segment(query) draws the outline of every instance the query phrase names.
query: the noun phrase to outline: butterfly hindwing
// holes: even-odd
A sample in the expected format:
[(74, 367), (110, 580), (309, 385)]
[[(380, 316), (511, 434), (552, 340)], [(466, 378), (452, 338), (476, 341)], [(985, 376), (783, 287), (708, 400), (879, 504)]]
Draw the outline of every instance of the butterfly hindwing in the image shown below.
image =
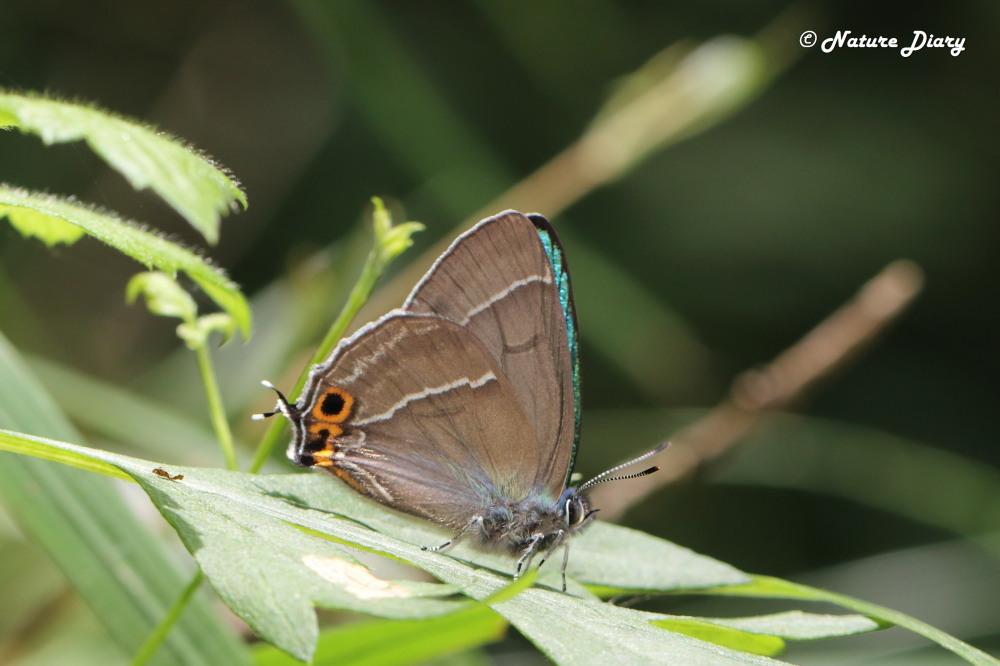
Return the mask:
[[(566, 485), (575, 453), (578, 420), (575, 325), (568, 276), (554, 233), (543, 217), (530, 218), (513, 210), (485, 220), (455, 241), (413, 291), (404, 306), (405, 311), (442, 316), (467, 329), (485, 347), (507, 377), (543, 451), (542, 459), (534, 474), (535, 483), (557, 496)], [(524, 445), (508, 440), (504, 442), (506, 460), (521, 455)]]

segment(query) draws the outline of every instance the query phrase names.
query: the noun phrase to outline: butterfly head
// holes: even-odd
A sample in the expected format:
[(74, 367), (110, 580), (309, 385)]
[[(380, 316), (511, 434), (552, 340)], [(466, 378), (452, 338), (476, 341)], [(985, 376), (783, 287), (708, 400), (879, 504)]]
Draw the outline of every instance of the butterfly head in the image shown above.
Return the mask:
[[(555, 504), (537, 515), (536, 534), (544, 535), (542, 547), (552, 549), (564, 540), (588, 527), (593, 521), (599, 509), (593, 508), (586, 492), (592, 486), (602, 482), (635, 478), (647, 475), (659, 470), (656, 466), (649, 468), (637, 473), (618, 477), (610, 477), (612, 472), (637, 461), (632, 461), (605, 473), (577, 487), (568, 487)], [(652, 455), (666, 447), (662, 447), (656, 451), (647, 455)]]
[(253, 420), (262, 420), (280, 414), (287, 418), (296, 433), (289, 446), (288, 456), (295, 464), (305, 467), (309, 467), (320, 464), (314, 454), (325, 447), (326, 441), (318, 449), (315, 445), (306, 447), (301, 444), (302, 438), (300, 434), (306, 410), (296, 403), (291, 403), (282, 392), (266, 379), (260, 383), (267, 388), (273, 390), (278, 398), (274, 410), (269, 412), (259, 413), (252, 416)]
[(535, 530), (536, 538), (541, 540), (532, 550), (541, 549), (551, 551), (572, 535), (585, 529), (593, 520), (599, 509), (592, 508), (586, 492), (594, 486), (605, 482), (637, 478), (651, 474), (659, 470), (659, 466), (653, 466), (636, 473), (619, 476), (613, 476), (617, 471), (655, 455), (666, 448), (670, 443), (664, 443), (655, 449), (626, 463), (617, 466), (576, 487), (569, 487), (564, 491), (556, 504), (540, 514)]
[(575, 487), (569, 487), (563, 493), (558, 502), (550, 511), (542, 531), (545, 535), (543, 547), (550, 550), (556, 547), (563, 541), (580, 532), (592, 523), (599, 509), (593, 508), (585, 492)]
[(543, 553), (542, 563), (560, 546), (565, 546), (562, 571), (564, 592), (566, 588), (566, 567), (568, 559), (567, 540), (591, 524), (598, 510), (592, 507), (585, 491), (593, 486), (610, 481), (630, 479), (648, 475), (660, 470), (656, 465), (636, 473), (619, 476), (612, 475), (623, 468), (646, 459), (665, 449), (670, 444), (666, 443), (641, 456), (607, 471), (579, 486), (566, 488), (556, 502), (544, 502), (539, 495), (532, 495), (519, 502), (509, 505), (496, 505), (473, 521), (480, 526), (483, 544), (504, 547), (513, 554), (519, 555), (515, 577), (528, 567), (536, 554)]

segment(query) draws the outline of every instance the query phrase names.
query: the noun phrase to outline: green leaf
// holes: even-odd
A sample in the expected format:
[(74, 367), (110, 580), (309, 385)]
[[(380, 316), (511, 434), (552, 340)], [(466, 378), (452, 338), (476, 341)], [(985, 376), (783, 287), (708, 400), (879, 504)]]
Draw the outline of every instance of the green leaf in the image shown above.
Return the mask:
[(374, 208), (372, 216), (374, 240), (374, 248), (380, 267), (384, 267), (410, 247), (413, 243), (412, 236), (425, 228), (422, 223), (410, 221), (393, 226), (391, 215), (380, 198), (374, 196), (371, 200)]
[(679, 617), (655, 621), (652, 624), (668, 630), (722, 646), (764, 656), (773, 656), (781, 653), (785, 647), (785, 641), (776, 636), (756, 634), (718, 624), (704, 619)]
[[(497, 641), (502, 638), (507, 622), (486, 606), (475, 605), (444, 616), (425, 620), (407, 621), (376, 620), (341, 626), (322, 632), (312, 661), (313, 666), (337, 666), (341, 664), (384, 666), (419, 663)], [(297, 661), (273, 647), (266, 646), (254, 651), (255, 663), (259, 666), (293, 666)]]
[(997, 666), (1000, 661), (970, 645), (934, 627), (903, 613), (875, 604), (836, 593), (792, 582), (765, 576), (754, 576), (754, 582), (748, 585), (725, 587), (700, 591), (705, 594), (748, 597), (792, 599), (832, 603), (863, 614), (884, 625), (896, 625), (928, 638), (973, 664), (980, 666)]
[(20, 538), (5, 536), (0, 541), (0, 596), (4, 601), (4, 612), (0, 614), (0, 633), (6, 645), (19, 644), (19, 649), (24, 649), (23, 642), (14, 637), (19, 635), (41, 617), (51, 614), (53, 603), (65, 593), (65, 580), (48, 559), (40, 555), (41, 551), (36, 545)]
[[(171, 480), (154, 473), (155, 463), (63, 443), (37, 442), (41, 445), (91, 456), (116, 466), (139, 482), (175, 529), (221, 597), (263, 637), (296, 658), (309, 658), (318, 635), (312, 604), (354, 610), (387, 617), (417, 619), (440, 616), (469, 604), (432, 598), (457, 591), (481, 601), (509, 586), (513, 560), (459, 544), (452, 555), (425, 551), (419, 546), (439, 543), (449, 536), (430, 523), (386, 509), (322, 474), (256, 476), (216, 469), (169, 467), (164, 471), (184, 479)], [(650, 621), (663, 617), (602, 603), (577, 584), (572, 587), (579, 597), (536, 586), (512, 598), (486, 602), (555, 661), (570, 662), (602, 655), (610, 659), (656, 663), (772, 663), (764, 659), (721, 648), (651, 626)], [(746, 580), (746, 576), (722, 563), (631, 530), (600, 524), (574, 542), (571, 570), (579, 579), (638, 589), (657, 584), (670, 589), (687, 584)], [(447, 585), (385, 581), (372, 575), (337, 545), (341, 543), (415, 564)], [(587, 564), (606, 562), (611, 553), (631, 553), (628, 565), (611, 572), (590, 571)], [(539, 580), (559, 584), (558, 566), (549, 565)], [(676, 564), (699, 571), (695, 575), (670, 570)]]
[[(6, 511), (26, 534), (49, 555), (122, 652), (128, 656), (138, 648), (162, 618), (189, 577), (180, 573), (164, 548), (136, 518), (117, 489), (105, 479), (49, 462), (0, 452), (0, 497)], [(5, 340), (0, 335), (0, 426), (15, 427), (67, 439), (80, 439), (56, 404), (46, 395)], [(217, 617), (203, 595), (194, 600), (154, 660), (153, 664), (237, 664), (246, 662), (245, 651), (231, 630)], [(121, 471), (94, 456), (82, 455), (80, 450), (49, 445), (40, 437), (31, 437), (31, 444), (51, 460), (57, 456), (93, 471), (121, 475)], [(0, 441), (24, 445), (25, 436), (6, 433)], [(35, 621), (46, 622), (47, 616), (38, 616)]]
[(179, 318), (183, 320), (193, 320), (197, 315), (197, 306), (192, 298), (171, 276), (159, 271), (148, 271), (133, 276), (129, 281), (126, 287), (126, 302), (132, 304), (141, 295), (145, 297), (147, 307), (151, 313), (160, 316)]
[(209, 159), (176, 139), (154, 129), (87, 105), (65, 102), (34, 95), (0, 93), (0, 126), (16, 126), (23, 132), (37, 135), (47, 144), (85, 140), (89, 146), (137, 190), (150, 188), (180, 214), (212, 244), (218, 241), (220, 218), (238, 205), (246, 207), (246, 197), (235, 180)]
[[(14, 216), (22, 220), (28, 219), (35, 220), (50, 219), (71, 224), (150, 268), (155, 268), (170, 275), (183, 271), (221, 308), (232, 316), (244, 337), (249, 336), (251, 321), (250, 309), (238, 286), (231, 282), (222, 270), (212, 266), (204, 259), (177, 244), (142, 229), (135, 223), (77, 203), (43, 194), (14, 189), (0, 185), (0, 216)], [(25, 215), (23, 211), (30, 211), (32, 215)]]
[[(31, 368), (55, 400), (73, 421), (85, 428), (87, 432), (112, 441), (119, 450), (126, 445), (146, 456), (174, 460), (183, 460), (197, 464), (211, 464), (217, 451), (217, 442), (212, 434), (200, 423), (159, 403), (155, 403), (133, 390), (107, 383), (63, 365), (40, 357), (28, 357)], [(135, 437), (136, 432), (143, 432), (143, 437)]]
[[(213, 469), (176, 467), (166, 470), (173, 479), (154, 474), (155, 463), (39, 438), (7, 433), (0, 441), (23, 439), (35, 444), (25, 452), (72, 461), (89, 456), (120, 469), (139, 482), (188, 547), (221, 597), (263, 637), (299, 659), (309, 658), (318, 635), (312, 604), (354, 610), (387, 617), (415, 619), (442, 616), (462, 604), (429, 598), (457, 590), (474, 599), (485, 600), (507, 585), (512, 560), (459, 543), (450, 556), (422, 550), (418, 545), (439, 543), (448, 536), (427, 522), (388, 510), (320, 474), (256, 476)], [(539, 587), (528, 589), (512, 599), (487, 603), (555, 661), (564, 663), (589, 658), (660, 663), (769, 663), (741, 652), (727, 651), (681, 634), (694, 633), (722, 644), (766, 653), (781, 647), (777, 643), (742, 635), (776, 633), (781, 638), (802, 639), (874, 628), (856, 618), (817, 621), (804, 615), (782, 615), (733, 621), (697, 619), (672, 625), (680, 634), (660, 630), (650, 623), (671, 618), (600, 603), (575, 583), (571, 595)], [(641, 533), (599, 523), (573, 543), (570, 572), (580, 581), (627, 590), (681, 591), (833, 602), (887, 624), (896, 624), (926, 636), (973, 663), (997, 665), (996, 660), (949, 635), (896, 611), (830, 592), (775, 579), (757, 576), (750, 584), (726, 585), (723, 581), (744, 580), (746, 576), (728, 566)], [(449, 585), (435, 585), (385, 581), (373, 576), (336, 545), (341, 543), (415, 564)], [(558, 571), (550, 566), (539, 579), (558, 585)], [(700, 621), (736, 630), (713, 629)], [(691, 591), (691, 585), (713, 587)]]
[(27, 208), (4, 207), (0, 209), (0, 215), (5, 215), (13, 227), (26, 238), (36, 237), (50, 248), (60, 243), (71, 245), (84, 235), (85, 231), (80, 227), (60, 219), (38, 211)]
[[(217, 470), (192, 471), (169, 469), (170, 474), (183, 473), (183, 481), (170, 481), (149, 473), (149, 467), (134, 475), (181, 537), (222, 599), (262, 637), (300, 659), (309, 660), (319, 634), (313, 604), (397, 618), (427, 617), (455, 610), (456, 602), (424, 598), (452, 594), (452, 587), (404, 581), (393, 582), (377, 578), (339, 546), (297, 529), (266, 508), (273, 500), (256, 495), (247, 484), (253, 477), (233, 477)], [(206, 480), (212, 487), (205, 493)]]
[(45, 438), (24, 435), (20, 433), (4, 430), (0, 430), (0, 450), (39, 458), (103, 475), (121, 480), (132, 481), (131, 477), (113, 465), (80, 451), (61, 447), (62, 442)]
[(180, 338), (184, 341), (188, 348), (193, 349), (203, 348), (207, 345), (209, 336), (214, 332), (222, 334), (222, 343), (228, 342), (235, 333), (235, 323), (231, 316), (225, 313), (211, 313), (197, 318), (193, 322), (180, 324), (176, 330)]
[[(759, 640), (749, 634), (799, 640), (871, 630), (876, 624), (856, 617), (837, 618), (792, 614), (730, 620), (667, 617), (601, 603), (575, 582), (567, 595), (544, 587), (559, 585), (559, 569), (551, 565), (539, 575), (540, 586), (525, 590), (514, 598), (489, 598), (508, 585), (512, 559), (459, 543), (448, 555), (424, 550), (418, 546), (438, 543), (451, 536), (427, 522), (386, 509), (322, 474), (256, 476), (214, 469), (174, 467), (165, 478), (154, 471), (156, 463), (39, 438), (7, 433), (0, 441), (23, 439), (33, 443), (26, 453), (72, 461), (89, 456), (113, 466), (139, 482), (188, 547), (221, 597), (263, 637), (299, 659), (309, 658), (318, 635), (313, 604), (396, 618), (421, 619), (438, 617), (463, 606), (460, 602), (432, 599), (456, 590), (486, 603), (558, 663), (585, 660), (636, 661), (651, 663), (772, 663), (744, 653), (727, 650), (681, 634), (693, 634), (727, 645), (768, 653), (781, 647), (777, 641)], [(973, 663), (996, 665), (996, 660), (944, 632), (896, 611), (838, 594), (772, 578), (756, 577), (747, 585), (746, 575), (724, 564), (634, 530), (599, 523), (574, 541), (569, 571), (577, 580), (606, 589), (690, 592), (831, 602), (861, 613), (884, 625), (896, 624), (928, 637)], [(379, 580), (336, 545), (344, 544), (411, 563), (431, 573), (446, 586)], [(666, 620), (680, 633), (660, 630), (651, 623)]]
[[(229, 497), (238, 501), (233, 513), (244, 529), (256, 523), (255, 513), (266, 512), (318, 535), (411, 562), (478, 599), (484, 599), (508, 584), (513, 562), (508, 558), (481, 553), (467, 546), (456, 548), (456, 556), (499, 569), (500, 575), (446, 555), (424, 551), (418, 546), (438, 542), (447, 537), (424, 521), (390, 512), (326, 477), (314, 474), (251, 477), (212, 470), (177, 468), (168, 471), (185, 474), (184, 485), (194, 478), (200, 487), (207, 481), (213, 486), (226, 486)], [(621, 643), (636, 644), (637, 654), (647, 659), (659, 654), (699, 655), (703, 646), (675, 645), (669, 634), (658, 633), (646, 626), (646, 615), (636, 612), (618, 613), (621, 609), (536, 587), (496, 606), (497, 610), (556, 660), (578, 657), (595, 650), (608, 654), (619, 651)], [(292, 594), (295, 580), (308, 584), (294, 594), (300, 599), (316, 598), (321, 586), (313, 577), (294, 574), (304, 561), (299, 553), (284, 560), (285, 568), (271, 564), (267, 573), (286, 594)], [(364, 523), (392, 529), (393, 536), (405, 535), (403, 541), (380, 533), (351, 521), (335, 520), (333, 514), (306, 507), (336, 507), (336, 513)], [(286, 534), (274, 534), (267, 544), (257, 543), (257, 549), (272, 551), (289, 547), (297, 541)], [(385, 614), (372, 600), (347, 607), (373, 614)], [(622, 553), (632, 545), (626, 535), (612, 534)], [(227, 551), (218, 562), (223, 573), (229, 570), (233, 558)], [(310, 554), (318, 547), (312, 537), (298, 544)], [(594, 634), (593, 623), (610, 624), (606, 631)], [(254, 588), (253, 592), (270, 600), (275, 593)], [(245, 580), (237, 573), (234, 584), (245, 590)], [(408, 600), (383, 601), (387, 609)], [(638, 588), (640, 581), (620, 580), (622, 584)], [(344, 600), (331, 596), (328, 600), (343, 608)], [(199, 524), (199, 542), (209, 544)], [(194, 553), (204, 568), (207, 563), (201, 553)], [(161, 487), (167, 485), (157, 477), (149, 481)], [(212, 513), (221, 512), (213, 499), (210, 504)], [(204, 570), (217, 587), (212, 571)], [(310, 625), (300, 622), (293, 625), (300, 629)], [(263, 532), (254, 527), (255, 539)], [(558, 569), (552, 570), (558, 585)], [(581, 635), (592, 635), (590, 640), (582, 640)], [(176, 491), (172, 483), (164, 489)], [(289, 644), (275, 643), (286, 650)]]
[(738, 629), (749, 633), (778, 636), (788, 640), (802, 641), (859, 634), (881, 629), (883, 626), (863, 615), (843, 615), (817, 614), (798, 611), (791, 611), (767, 615), (739, 618), (704, 618), (709, 622)]
[(737, 618), (702, 618), (674, 616), (652, 622), (657, 626), (738, 650), (770, 656), (778, 654), (784, 649), (785, 639), (799, 641), (852, 635), (881, 629), (879, 624), (864, 616), (858, 615), (828, 615), (791, 611), (771, 615)]

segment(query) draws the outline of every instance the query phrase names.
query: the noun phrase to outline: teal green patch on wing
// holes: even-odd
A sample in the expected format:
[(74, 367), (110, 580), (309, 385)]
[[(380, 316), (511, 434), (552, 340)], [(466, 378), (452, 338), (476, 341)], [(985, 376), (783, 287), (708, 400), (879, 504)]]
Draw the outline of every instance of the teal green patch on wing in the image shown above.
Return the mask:
[(559, 297), (566, 324), (567, 338), (570, 353), (574, 399), (574, 444), (566, 483), (569, 484), (569, 478), (572, 474), (580, 437), (581, 405), (578, 336), (572, 291), (568, 269), (562, 249), (557, 240), (550, 231), (543, 226), (536, 226), (541, 242), (553, 269), (558, 289)]

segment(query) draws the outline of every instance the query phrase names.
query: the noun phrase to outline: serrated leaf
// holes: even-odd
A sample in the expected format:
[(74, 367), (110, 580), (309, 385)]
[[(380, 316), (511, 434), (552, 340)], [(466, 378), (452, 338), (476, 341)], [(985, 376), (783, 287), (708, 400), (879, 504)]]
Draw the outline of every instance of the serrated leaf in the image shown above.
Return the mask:
[(49, 99), (40, 96), (0, 93), (0, 126), (16, 126), (23, 132), (35, 134), (47, 144), (83, 140), (114, 169), (123, 175), (136, 190), (150, 188), (180, 214), (212, 244), (218, 241), (220, 218), (238, 205), (246, 208), (246, 197), (235, 180), (206, 157), (178, 140), (152, 128), (91, 106)]
[[(392, 617), (426, 618), (454, 610), (460, 602), (426, 598), (458, 590), (475, 599), (484, 601), (509, 585), (513, 560), (460, 546), (452, 556), (422, 550), (421, 545), (440, 542), (443, 534), (429, 523), (385, 509), (325, 475), (309, 474), (256, 476), (222, 470), (165, 466), (169, 476), (184, 475), (181, 481), (154, 474), (155, 463), (67, 444), (26, 439), (112, 464), (138, 481), (181, 537), (220, 596), (257, 631), (280, 648), (301, 659), (309, 656), (317, 635), (312, 603)], [(540, 587), (528, 589), (512, 599), (486, 601), (557, 663), (571, 663), (599, 659), (669, 663), (773, 663), (766, 659), (729, 650), (654, 627), (649, 623), (660, 616), (602, 603), (575, 584), (579, 597)], [(694, 577), (703, 583), (716, 571), (719, 580), (746, 579), (742, 573), (717, 562), (664, 542), (659, 551), (630, 530), (604, 526), (593, 531), (622, 554), (636, 548), (644, 559), (654, 553), (685, 557), (691, 566), (705, 566), (706, 574)], [(359, 568), (337, 544), (341, 543), (409, 562), (431, 573), (448, 585), (380, 581)], [(660, 560), (641, 562), (633, 556), (630, 566), (609, 577), (623, 587), (637, 588), (650, 583), (650, 569), (665, 568)], [(604, 577), (598, 572), (576, 571), (581, 580)], [(574, 558), (590, 549), (586, 544), (575, 543)], [(558, 586), (558, 566), (547, 572)], [(392, 535), (375, 531), (367, 525), (377, 525)], [(24, 436), (6, 432), (9, 441)], [(662, 581), (678, 579), (667, 571)], [(632, 580), (629, 569), (640, 573)]]
[[(571, 541), (568, 575), (581, 582), (603, 589), (642, 591), (675, 591), (716, 586), (722, 580), (750, 582), (750, 577), (727, 564), (642, 532), (597, 521), (591, 528)], [(424, 546), (441, 544), (454, 535), (426, 521), (385, 508), (321, 474), (268, 475), (270, 487), (305, 506), (349, 517), (383, 534), (389, 534), (408, 543)], [(461, 541), (448, 551), (448, 559), (458, 558), (508, 576), (513, 573), (514, 561), (507, 555), (481, 550), (469, 541)], [(557, 589), (561, 586), (560, 567), (556, 564), (543, 567), (539, 573), (539, 582)], [(573, 587), (578, 594), (587, 594), (583, 587), (577, 584)], [(420, 552), (434, 560), (440, 554)]]
[[(498, 574), (442, 554), (423, 551), (417, 544), (438, 543), (442, 536), (433, 526), (414, 518), (392, 513), (338, 483), (319, 475), (269, 475), (256, 477), (215, 470), (172, 468), (168, 472), (185, 474), (182, 485), (210, 483), (213, 496), (221, 485), (237, 504), (235, 519), (243, 524), (253, 523), (252, 514), (259, 510), (334, 541), (342, 541), (413, 563), (474, 598), (483, 600), (509, 583), (512, 560), (466, 548), (455, 554), (500, 569)], [(534, 587), (511, 600), (498, 603), (495, 609), (557, 661), (571, 662), (593, 653), (639, 658), (657, 663), (681, 660), (687, 663), (705, 663), (707, 655), (705, 644), (658, 631), (647, 625), (650, 615)], [(286, 569), (272, 566), (268, 574), (287, 592), (297, 577)], [(275, 534), (259, 547), (269, 550), (290, 545), (287, 536)], [(177, 495), (177, 487), (157, 477), (141, 481)], [(738, 653), (723, 656), (715, 655), (711, 663), (749, 663)], [(392, 538), (353, 521), (395, 527)], [(613, 541), (624, 552), (633, 546), (627, 534), (615, 534)], [(336, 506), (336, 513), (353, 520), (337, 520), (334, 514), (308, 507)], [(228, 573), (234, 559), (223, 555), (217, 569)], [(316, 581), (307, 576), (308, 587), (298, 595), (316, 595)], [(352, 609), (375, 613), (377, 607), (369, 601)], [(247, 582), (237, 574), (235, 584), (245, 592)], [(342, 608), (343, 599), (330, 598), (327, 602)], [(311, 537), (301, 546), (316, 548)], [(413, 539), (398, 540), (400, 530)], [(622, 580), (630, 587), (639, 587), (635, 581)], [(205, 558), (194, 553), (204, 568)], [(212, 499), (213, 513), (221, 513)], [(211, 570), (204, 571), (216, 585)], [(201, 525), (197, 526), (200, 536), (205, 537)], [(286, 565), (302, 567), (287, 560)], [(662, 566), (658, 561), (648, 567)], [(239, 544), (244, 551), (248, 544)]]
[[(68, 200), (0, 185), (0, 216), (12, 214), (22, 219), (36, 219), (49, 218), (73, 225), (143, 264), (148, 268), (155, 268), (171, 275), (183, 271), (222, 309), (232, 316), (245, 338), (249, 335), (252, 320), (249, 306), (236, 284), (230, 281), (222, 270), (212, 266), (205, 259), (173, 242), (142, 229), (134, 222), (117, 218), (111, 214)], [(33, 216), (24, 216), (23, 211), (33, 211)]]
[[(218, 470), (191, 471), (169, 468), (169, 474), (183, 473), (183, 481), (172, 481), (154, 474), (133, 474), (182, 539), (221, 598), (263, 638), (302, 660), (310, 659), (319, 635), (313, 605), (351, 610), (387, 617), (406, 618), (435, 616), (456, 610), (456, 602), (424, 598), (452, 594), (452, 587), (405, 581), (386, 581), (375, 576), (343, 548), (298, 529), (265, 508), (272, 500), (258, 495), (250, 504), (245, 483), (253, 478), (234, 478)], [(207, 482), (212, 490), (205, 493)]]
[[(87, 456), (114, 466), (140, 483), (176, 529), (222, 597), (251, 625), (281, 648), (302, 659), (310, 654), (316, 635), (313, 602), (395, 617), (441, 616), (457, 604), (422, 597), (456, 590), (488, 604), (558, 663), (609, 661), (700, 664), (774, 663), (766, 658), (732, 650), (655, 627), (664, 616), (600, 603), (577, 584), (570, 588), (580, 597), (540, 587), (528, 588), (513, 599), (489, 599), (508, 586), (511, 561), (458, 545), (453, 557), (419, 548), (442, 536), (430, 523), (388, 510), (324, 476), (312, 474), (258, 476), (212, 469), (179, 467), (158, 471), (155, 463), (24, 434), (0, 431), (0, 444), (6, 449), (82, 465)], [(860, 612), (883, 624), (896, 624), (927, 637), (975, 664), (996, 666), (997, 660), (940, 630), (894, 610), (832, 592), (757, 575), (750, 584), (725, 585), (690, 591), (702, 594), (753, 596), (830, 602)], [(629, 555), (629, 567), (610, 576), (621, 589), (641, 589), (650, 582), (649, 570), (662, 566), (662, 561), (644, 562), (657, 548), (634, 538), (634, 532), (606, 525), (594, 530), (607, 547)], [(411, 583), (380, 581), (356, 566), (345, 553), (326, 542), (341, 543), (411, 563), (450, 585), (418, 587)], [(791, 639), (807, 635), (786, 616), (766, 620), (746, 618), (734, 629), (751, 633), (769, 625)], [(694, 579), (747, 577), (733, 568), (686, 551), (690, 565), (706, 569)], [(580, 580), (608, 578), (600, 572), (575, 569)], [(592, 548), (585, 536), (574, 541), (584, 553)], [(661, 554), (678, 548), (663, 541)], [(675, 579), (682, 587), (688, 576)]]
[(50, 248), (60, 243), (71, 245), (81, 238), (85, 233), (82, 228), (55, 217), (27, 208), (6, 207), (0, 209), (0, 215), (5, 215), (12, 226), (26, 238), (37, 238)]

